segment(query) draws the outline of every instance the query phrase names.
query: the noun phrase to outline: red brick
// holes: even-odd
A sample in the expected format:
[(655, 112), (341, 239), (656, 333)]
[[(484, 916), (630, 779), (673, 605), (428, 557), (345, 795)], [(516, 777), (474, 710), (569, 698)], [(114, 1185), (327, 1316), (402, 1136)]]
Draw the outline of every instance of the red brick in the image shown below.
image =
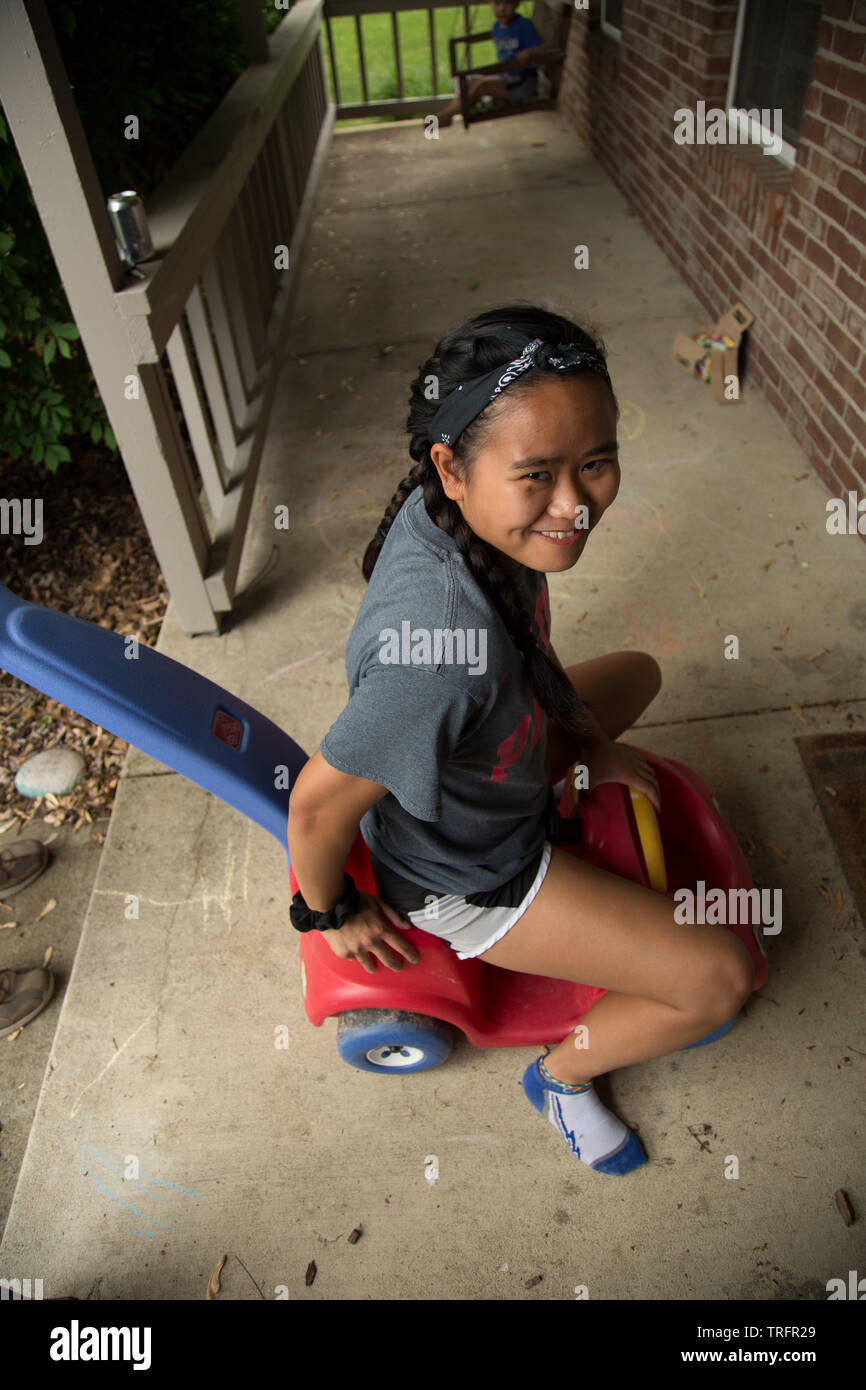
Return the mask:
[(846, 217), (845, 229), (848, 234), (862, 246), (866, 248), (866, 217), (853, 207), (849, 207)]
[(826, 308), (840, 324), (844, 322), (849, 307), (846, 299), (838, 291), (820, 276), (815, 276), (812, 287), (812, 292), (816, 300)]
[(856, 477), (856, 490), (861, 496), (866, 494), (866, 458), (859, 450), (852, 460), (852, 467), (855, 471)]
[(863, 495), (863, 484), (849, 465), (858, 462), (856, 455), (849, 454), (847, 458), (840, 458), (834, 470), (838, 476), (841, 486), (840, 490), (843, 495), (849, 491), (853, 491), (861, 496)]
[(837, 354), (852, 366), (856, 366), (862, 350), (843, 329), (832, 320), (828, 320), (825, 330), (825, 335)]
[(848, 212), (848, 208), (846, 203), (826, 188), (820, 188), (815, 199), (815, 205), (819, 211), (824, 213), (842, 227)]
[(825, 155), (820, 147), (800, 139), (797, 148), (797, 162), (794, 172), (795, 180), (800, 180), (807, 172), (819, 185), (826, 182), (833, 174), (835, 170), (835, 166), (829, 158)]
[(812, 206), (816, 206), (816, 200), (822, 184), (815, 178), (804, 172), (799, 165), (794, 168), (794, 188), (800, 198)]
[(840, 391), (851, 401), (863, 400), (863, 385), (862, 376), (850, 371), (845, 363), (837, 358), (833, 374), (834, 380)]
[(855, 274), (861, 273), (864, 260), (862, 248), (842, 234), (836, 227), (829, 227), (826, 242), (828, 250)]
[[(849, 306), (845, 325), (849, 333), (862, 345), (866, 345), (866, 317), (860, 312), (856, 302)], [(858, 302), (862, 305), (864, 301), (862, 299)]]
[(826, 404), (841, 421), (844, 417), (844, 413), (847, 403), (845, 397), (838, 388), (838, 382), (835, 376), (836, 367), (834, 362), (834, 376), (832, 380), (827, 374), (819, 370), (816, 377), (816, 383), (821, 391)]
[[(803, 289), (799, 289), (795, 299), (802, 312), (819, 331), (823, 331), (827, 316), (825, 311), (817, 301)], [(798, 327), (798, 332), (803, 332)]]
[[(796, 363), (811, 377), (816, 369), (816, 364), (813, 356), (807, 349), (799, 337), (788, 331), (787, 351), (792, 361)], [(796, 371), (789, 366), (786, 374), (789, 380), (797, 379), (795, 383), (798, 393), (802, 392), (802, 379)]]
[(850, 98), (861, 103), (866, 103), (866, 72), (857, 69), (840, 67), (835, 85), (836, 89), (842, 95)]
[[(756, 262), (766, 276), (774, 276), (777, 270), (783, 275), (787, 272), (781, 271), (778, 259), (778, 251), (772, 256), (768, 253), (767, 249), (759, 240), (755, 240), (752, 249), (752, 253)], [(795, 287), (791, 281), (791, 287), (787, 292), (792, 294)], [(786, 277), (789, 281), (791, 277)]]
[(820, 117), (840, 127), (844, 127), (849, 107), (848, 103), (834, 94), (820, 88)]
[(866, 451), (866, 421), (861, 414), (858, 414), (850, 404), (846, 406), (843, 417), (846, 426), (859, 442), (859, 443)]
[(858, 173), (854, 174), (846, 169), (840, 175), (838, 185), (839, 193), (861, 208), (866, 206), (866, 180), (860, 175), (866, 172), (866, 145), (865, 143), (858, 164)]
[(827, 221), (809, 205), (799, 199), (799, 210), (796, 216), (801, 225), (814, 236), (821, 241), (825, 239), (828, 225)]
[(866, 58), (866, 35), (835, 25), (832, 31), (832, 45), (833, 53), (851, 63), (862, 64)]
[(779, 417), (784, 418), (786, 413), (784, 403), (781, 397), (777, 391), (772, 385), (764, 384), (763, 391), (765, 396)]
[(824, 0), (822, 8), (822, 15), (825, 20), (840, 20), (849, 23), (852, 19), (853, 4), (851, 0)]
[[(837, 269), (836, 261), (829, 250), (813, 238), (809, 236), (805, 253), (805, 259), (812, 265), (823, 272), (832, 281)], [(829, 233), (828, 235), (828, 247), (829, 245)]]
[(788, 259), (788, 268), (790, 272), (796, 280), (810, 288), (814, 277), (814, 273), (810, 265), (802, 258), (797, 256), (791, 255)]
[(828, 126), (824, 146), (827, 153), (844, 164), (856, 168), (861, 150), (861, 145), (853, 136), (837, 130), (833, 127)]
[(829, 452), (831, 445), (830, 441), (827, 435), (820, 425), (816, 422), (810, 414), (806, 414), (804, 421), (804, 425), (806, 432), (812, 440), (825, 455)]
[[(760, 369), (769, 383), (778, 386), (782, 378), (779, 364), (771, 358), (765, 356), (760, 359)], [(754, 353), (750, 358), (750, 367), (754, 362)]]
[(852, 306), (866, 307), (866, 284), (857, 279), (849, 273), (843, 264), (839, 263), (835, 282), (838, 289), (850, 302)]
[(800, 140), (816, 145), (820, 148), (825, 148), (828, 131), (832, 129), (815, 114), (803, 115), (799, 132)]
[(790, 326), (780, 318), (773, 308), (766, 308), (760, 319), (762, 331), (772, 340), (787, 345), (791, 337)]
[(794, 223), (789, 220), (785, 225), (781, 234), (781, 240), (787, 244), (796, 252), (803, 252), (807, 241), (806, 233)]
[(788, 298), (793, 299), (797, 291), (798, 283), (782, 266), (778, 261), (770, 267), (768, 272), (771, 276), (773, 281)]
[(851, 435), (840, 422), (835, 414), (825, 405), (820, 412), (820, 420), (830, 437), (842, 452), (845, 457), (849, 459), (856, 446)]
[(866, 140), (866, 108), (853, 104), (849, 104), (844, 120), (844, 128), (862, 143)]
[[(839, 472), (840, 468), (844, 467), (844, 458), (842, 452), (839, 448), (834, 447), (827, 461), (829, 468), (835, 479), (839, 480)], [(844, 492), (844, 487), (841, 488), (842, 492)]]
[(830, 57), (822, 54), (815, 59), (812, 71), (812, 83), (827, 88), (832, 91), (836, 89), (837, 77), (841, 66)]

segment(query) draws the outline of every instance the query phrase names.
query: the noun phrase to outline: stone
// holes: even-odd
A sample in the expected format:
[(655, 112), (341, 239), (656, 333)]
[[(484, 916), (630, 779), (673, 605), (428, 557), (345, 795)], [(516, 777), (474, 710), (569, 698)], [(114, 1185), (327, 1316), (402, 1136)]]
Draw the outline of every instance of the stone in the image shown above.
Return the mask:
[(19, 768), (15, 778), (15, 789), (27, 797), (37, 798), (46, 794), (63, 795), (73, 790), (83, 777), (86, 765), (84, 757), (78, 752), (62, 746), (56, 746), (33, 755)]

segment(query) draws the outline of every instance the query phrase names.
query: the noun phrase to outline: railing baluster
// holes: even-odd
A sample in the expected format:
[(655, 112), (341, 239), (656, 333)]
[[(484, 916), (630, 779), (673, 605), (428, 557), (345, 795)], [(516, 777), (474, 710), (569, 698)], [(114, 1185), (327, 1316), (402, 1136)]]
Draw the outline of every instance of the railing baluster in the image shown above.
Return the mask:
[[(253, 170), (257, 203), (263, 228), (264, 236), (262, 268), (266, 277), (267, 296), (266, 307), (266, 318), (269, 325), (280, 276), (275, 264), (275, 247), (279, 239), (277, 235), (278, 205), (276, 191), (270, 179), (270, 171), (264, 146), (262, 153)], [(264, 343), (260, 348), (264, 351)]]
[(239, 268), (247, 283), (247, 290), (243, 300), (245, 315), (249, 325), (254, 369), (252, 376), (247, 378), (246, 389), (249, 397), (259, 362), (259, 353), (267, 318), (268, 290), (263, 262), (265, 236), (259, 212), (259, 196), (253, 167), (238, 200), (239, 219), (237, 224), (249, 248), (246, 261)]
[[(229, 395), (236, 431), (240, 433), (246, 413), (250, 390), (256, 374), (255, 357), (249, 330), (249, 301), (252, 297), (249, 273), (249, 250), (241, 215), (237, 207), (226, 225), (214, 263), (202, 275), (209, 310), (212, 318), (219, 356)], [(230, 458), (227, 463), (230, 469), (233, 462)]]
[[(265, 147), (265, 152), (268, 181), (274, 192), (274, 203), (276, 234), (276, 241), (289, 247), (294, 223), (294, 218), (288, 196), (288, 191), (281, 172), (279, 142), (275, 123)], [(275, 272), (278, 286), (282, 278), (282, 272)]]
[(219, 364), (214, 344), (216, 329), (213, 309), (211, 305), (211, 320), (214, 324), (214, 333), (209, 325), (201, 289), (197, 283), (192, 292), (186, 307), (187, 320), (199, 370), (203, 383), (220, 453), (220, 471), (223, 488), (227, 486), (237, 441), (237, 433), (230, 412), (224, 383), (220, 373)]
[(332, 32), (330, 18), (326, 15), (325, 22), (328, 40), (328, 49), (334, 93), (334, 97), (335, 103), (338, 108), (342, 104), (341, 100), (337, 69), (334, 56), (335, 52)]
[(297, 184), (298, 172), (291, 150), (287, 132), (287, 103), (276, 119), (274, 128), (277, 139), (277, 146), (283, 183), (286, 190), (291, 216), (291, 230), (293, 234), (302, 198), (302, 193)]
[(309, 60), (305, 65), (299, 80), (299, 110), (301, 114), (301, 124), (303, 159), (303, 170), (306, 171), (312, 158), (314, 145), (314, 140), (312, 130), (312, 110), (311, 70)]
[(398, 90), (398, 98), (402, 99), (404, 95), (400, 54), (399, 36), (396, 10), (391, 10), (392, 31), (397, 78)]
[(166, 349), (175, 385), (194, 454), (209, 505), (213, 514), (219, 515), (225, 491), (224, 481), (213, 446), (206, 415), (204, 398), (194, 368), (194, 355), (187, 344), (182, 315), (167, 343)]
[(329, 98), (321, 44), (321, 30), (315, 46), (315, 57), (313, 61), (314, 87), (316, 97), (314, 109), (312, 114), (318, 126), (320, 126), (329, 102)]
[(434, 10), (431, 8), (427, 10), (430, 45), (432, 85), (432, 92), (435, 96), (438, 91), (438, 80), (436, 54), (436, 45), (434, 15)]
[[(274, 306), (283, 273), (277, 267), (275, 263), (277, 244), (287, 244), (283, 235), (283, 221), (280, 197), (272, 177), (271, 163), (268, 154), (268, 147), (264, 145), (260, 162), (260, 180), (265, 192), (265, 214), (268, 231), (268, 245), (269, 249), (268, 272), (270, 291), (268, 310), (268, 334), (270, 329)], [(266, 344), (261, 351), (266, 355)]]
[(354, 17), (355, 19), (356, 32), (359, 54), (363, 99), (364, 103), (368, 103), (370, 99), (367, 83), (360, 15), (356, 13)]
[(303, 190), (303, 175), (302, 170), (303, 162), (301, 121), (302, 117), (302, 110), (297, 101), (297, 93), (294, 89), (287, 106), (283, 128), (283, 135), (288, 144), (292, 166), (298, 180), (299, 189)]

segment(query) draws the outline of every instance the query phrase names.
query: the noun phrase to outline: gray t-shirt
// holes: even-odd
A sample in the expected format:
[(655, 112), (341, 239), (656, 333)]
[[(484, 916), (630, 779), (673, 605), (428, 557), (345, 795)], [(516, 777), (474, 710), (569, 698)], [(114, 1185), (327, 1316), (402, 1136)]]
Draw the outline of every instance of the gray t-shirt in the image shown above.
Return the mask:
[[(473, 577), (453, 538), (428, 517), (420, 485), (406, 498), (385, 539), (346, 646), (349, 703), (319, 745), (322, 756), (339, 771), (386, 785), (390, 791), (360, 821), (361, 834), (373, 855), (394, 872), (436, 894), (480, 892), (505, 883), (538, 859), (549, 830), (545, 816), (550, 800), (546, 714), (534, 696), (523, 661), (500, 616)], [(517, 580), (543, 650), (549, 647), (549, 598), (545, 573), (521, 566)]]

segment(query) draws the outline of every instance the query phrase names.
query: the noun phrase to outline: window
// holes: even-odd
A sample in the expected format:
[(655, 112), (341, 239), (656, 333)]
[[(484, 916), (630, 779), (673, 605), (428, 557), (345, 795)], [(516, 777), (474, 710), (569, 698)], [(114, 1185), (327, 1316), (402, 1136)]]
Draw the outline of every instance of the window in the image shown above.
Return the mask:
[(623, 0), (602, 0), (601, 13), (601, 24), (602, 32), (608, 36), (617, 40), (621, 39)]
[[(740, 0), (727, 100), (728, 108), (738, 110), (741, 132), (748, 130), (752, 140), (768, 144), (775, 134), (781, 136), (780, 158), (790, 166), (794, 163), (806, 93), (810, 82), (822, 5), (821, 0)], [(752, 113), (768, 111), (771, 122), (770, 128)], [(780, 128), (773, 113), (781, 111)]]

